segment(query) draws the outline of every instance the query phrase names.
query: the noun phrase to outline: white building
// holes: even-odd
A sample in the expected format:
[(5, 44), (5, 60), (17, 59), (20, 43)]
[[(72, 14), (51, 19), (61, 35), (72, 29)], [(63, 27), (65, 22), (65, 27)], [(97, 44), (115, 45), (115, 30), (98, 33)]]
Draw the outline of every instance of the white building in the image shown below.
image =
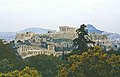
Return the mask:
[(48, 46), (48, 49), (42, 48), (35, 46), (21, 45), (17, 46), (19, 47), (17, 50), (19, 55), (20, 55), (23, 59), (31, 56), (42, 55), (40, 54), (51, 55), (56, 56), (56, 54), (54, 50), (53, 51), (52, 47), (49, 48)]

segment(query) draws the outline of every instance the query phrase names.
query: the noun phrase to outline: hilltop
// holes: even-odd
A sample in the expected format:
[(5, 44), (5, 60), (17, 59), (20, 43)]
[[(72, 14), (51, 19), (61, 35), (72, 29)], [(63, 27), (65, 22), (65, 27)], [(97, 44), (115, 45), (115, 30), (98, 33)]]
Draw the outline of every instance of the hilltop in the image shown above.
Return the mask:
[[(16, 33), (27, 32), (33, 32), (37, 34), (44, 34), (48, 32), (49, 31), (51, 30), (47, 29), (39, 28), (35, 27), (37, 28), (33, 27), (29, 27), (31, 28), (27, 28), (16, 32), (0, 32), (0, 39), (5, 39), (6, 41), (10, 41), (15, 39), (16, 35)], [(120, 42), (120, 35), (116, 33), (112, 33), (104, 31), (98, 29), (94, 26), (90, 24), (87, 24), (87, 28), (89, 33), (95, 33), (102, 34), (106, 34), (108, 36), (109, 40), (114, 41)], [(53, 31), (55, 31), (54, 29)]]

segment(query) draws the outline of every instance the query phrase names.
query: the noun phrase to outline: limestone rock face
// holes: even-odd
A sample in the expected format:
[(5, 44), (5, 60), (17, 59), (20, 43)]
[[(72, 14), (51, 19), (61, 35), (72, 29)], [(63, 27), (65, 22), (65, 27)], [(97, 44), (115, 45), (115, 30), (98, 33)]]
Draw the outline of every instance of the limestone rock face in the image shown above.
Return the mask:
[(89, 24), (87, 24), (88, 33), (96, 33), (100, 34), (104, 32), (104, 31), (99, 30), (94, 27), (93, 25)]
[(31, 32), (26, 32), (22, 33), (17, 33), (17, 35), (15, 39), (17, 42), (19, 40), (25, 42), (23, 41), (28, 40), (31, 39), (34, 35), (35, 37), (35, 33)]

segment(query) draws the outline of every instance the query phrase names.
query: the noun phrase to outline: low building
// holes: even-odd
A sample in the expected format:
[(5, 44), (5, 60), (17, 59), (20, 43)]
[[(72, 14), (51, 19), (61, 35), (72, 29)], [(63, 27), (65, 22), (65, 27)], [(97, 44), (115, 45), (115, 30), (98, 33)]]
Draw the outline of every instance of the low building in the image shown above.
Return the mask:
[[(51, 55), (56, 56), (56, 54), (54, 50), (50, 48), (47, 49), (38, 47), (36, 46), (23, 45), (19, 45), (17, 50), (19, 55), (24, 59), (28, 57), (39, 55), (43, 54), (46, 55)], [(49, 47), (50, 47), (50, 46), (49, 45)]]

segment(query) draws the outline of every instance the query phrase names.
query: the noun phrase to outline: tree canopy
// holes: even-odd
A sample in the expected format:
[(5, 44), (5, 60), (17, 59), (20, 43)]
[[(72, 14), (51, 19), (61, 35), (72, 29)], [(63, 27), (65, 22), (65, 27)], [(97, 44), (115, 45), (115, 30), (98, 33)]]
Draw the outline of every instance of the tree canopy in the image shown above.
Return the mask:
[(27, 58), (24, 60), (25, 66), (30, 66), (28, 67), (34, 68), (41, 72), (42, 76), (45, 77), (55, 77), (55, 75), (57, 75), (58, 66), (61, 62), (60, 59), (51, 55), (52, 56), (42, 55), (38, 55), (36, 56), (32, 56), (34, 57)]
[(24, 69), (20, 71), (18, 70), (13, 71), (5, 73), (0, 73), (0, 77), (42, 77), (42, 76), (37, 70), (33, 68), (25, 67)]
[(111, 54), (113, 55), (109, 55), (105, 53), (104, 53), (100, 47), (94, 47), (94, 49), (92, 50), (88, 50), (88, 52), (84, 52), (80, 55), (78, 55), (76, 54), (69, 57), (67, 62), (60, 65), (59, 68), (58, 74), (57, 77), (120, 77), (120, 55), (116, 56), (118, 55)]
[(79, 29), (76, 30), (77, 35), (78, 37), (73, 40), (73, 44), (74, 50), (75, 51), (80, 54), (85, 51), (87, 51), (88, 47), (89, 42), (90, 43), (95, 43), (88, 38), (87, 37), (89, 36), (87, 31), (85, 29), (86, 25), (82, 24)]

